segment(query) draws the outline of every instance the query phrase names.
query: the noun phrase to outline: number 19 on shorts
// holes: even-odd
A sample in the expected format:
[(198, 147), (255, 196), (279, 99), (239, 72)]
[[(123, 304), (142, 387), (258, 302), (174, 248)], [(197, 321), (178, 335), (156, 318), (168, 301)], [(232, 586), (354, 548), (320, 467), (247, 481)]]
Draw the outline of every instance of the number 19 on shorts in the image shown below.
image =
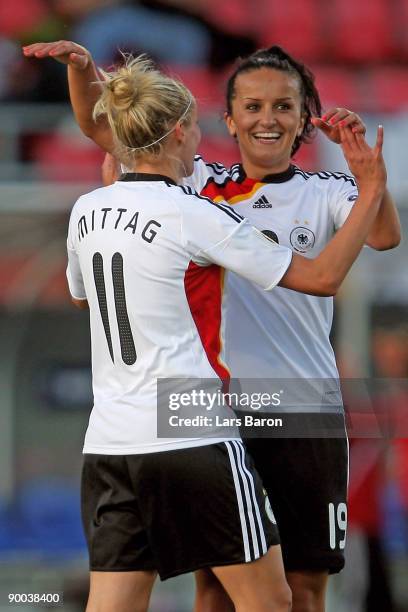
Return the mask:
[(330, 547), (333, 551), (337, 546), (340, 550), (345, 549), (347, 522), (347, 508), (346, 503), (342, 502), (337, 505), (330, 503), (328, 504), (329, 522), (329, 529)]

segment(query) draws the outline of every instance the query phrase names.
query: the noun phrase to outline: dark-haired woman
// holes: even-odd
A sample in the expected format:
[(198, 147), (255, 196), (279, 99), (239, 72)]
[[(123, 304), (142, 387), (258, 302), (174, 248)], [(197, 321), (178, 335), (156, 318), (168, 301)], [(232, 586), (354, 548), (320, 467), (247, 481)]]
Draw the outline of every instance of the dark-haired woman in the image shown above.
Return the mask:
[[(292, 157), (316, 127), (334, 142), (339, 142), (339, 126), (352, 126), (362, 143), (364, 127), (356, 114), (344, 109), (334, 109), (320, 119), (321, 105), (312, 74), (277, 46), (258, 52), (240, 62), (228, 82), (226, 121), (230, 135), (237, 139), (242, 161), (228, 169), (217, 163), (207, 163), (196, 157), (194, 172), (186, 181), (194, 189), (216, 201), (227, 202), (259, 228), (269, 233), (280, 243), (311, 258), (319, 253), (346, 219), (358, 196), (355, 179), (340, 173), (307, 173), (291, 164)], [(324, 600), (328, 574), (340, 571), (344, 563), (343, 552), (345, 539), (348, 454), (346, 434), (338, 439), (292, 439), (252, 440), (248, 442), (269, 495), (279, 528), (287, 578), (292, 590), (294, 612), (320, 612), (324, 610)], [(230, 297), (226, 345), (233, 377), (250, 378), (337, 379), (338, 375), (329, 337), (332, 318), (332, 298), (306, 296), (281, 287), (269, 294), (230, 274), (228, 282)], [(71, 98), (77, 120), (82, 130), (105, 150), (113, 152), (112, 134), (107, 122), (92, 122), (92, 105), (99, 92), (97, 72), (87, 51), (73, 43), (59, 43), (31, 47), (26, 53), (41, 57), (51, 56), (68, 64)], [(367, 241), (370, 246), (379, 250), (395, 247), (401, 238), (397, 212), (390, 196), (386, 193)], [(201, 571), (197, 578), (198, 592), (196, 610), (228, 611), (231, 605), (211, 575)], [(219, 347), (220, 339), (208, 334), (205, 340), (210, 347)], [(191, 308), (200, 308), (201, 302)]]
[[(356, 114), (343, 109), (334, 109), (321, 118), (321, 103), (311, 73), (277, 46), (269, 50), (259, 51), (240, 63), (228, 82), (226, 121), (229, 132), (238, 142), (242, 162), (227, 170), (221, 166), (197, 161), (195, 174), (190, 179), (195, 188), (215, 200), (227, 202), (263, 231), (271, 232), (277, 241), (309, 257), (322, 249), (346, 219), (358, 196), (356, 185), (352, 177), (336, 172), (305, 172), (291, 163), (291, 159), (316, 126), (335, 142), (339, 142), (339, 125), (351, 125), (356, 132), (364, 133), (364, 127)], [(343, 568), (347, 513), (348, 447), (346, 434), (339, 437), (308, 437), (308, 428), (325, 422), (325, 412), (331, 415), (334, 406), (305, 397), (303, 406), (294, 388), (294, 414), (286, 415), (286, 426), (291, 428), (295, 417), (294, 433), (286, 429), (281, 439), (249, 438), (246, 442), (268, 492), (280, 532), (285, 569), (293, 598), (293, 612), (324, 612), (327, 577)], [(333, 298), (309, 296), (281, 288), (268, 295), (233, 275), (229, 275), (229, 301), (226, 334), (226, 356), (233, 378), (241, 379), (241, 390), (246, 391), (245, 379), (259, 378), (256, 385), (248, 380), (248, 390), (268, 391), (280, 379), (291, 379), (291, 387), (299, 386), (299, 396), (305, 388), (300, 381), (338, 379), (335, 357), (329, 339), (333, 309)], [(366, 243), (379, 250), (396, 247), (401, 237), (398, 215), (388, 192)], [(207, 578), (203, 575), (197, 579), (204, 587)]]

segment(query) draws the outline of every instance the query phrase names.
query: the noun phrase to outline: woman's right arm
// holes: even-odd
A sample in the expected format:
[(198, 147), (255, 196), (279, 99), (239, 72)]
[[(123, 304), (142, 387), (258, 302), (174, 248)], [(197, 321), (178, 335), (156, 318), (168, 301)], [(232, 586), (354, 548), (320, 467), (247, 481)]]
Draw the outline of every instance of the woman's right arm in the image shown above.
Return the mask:
[(47, 43), (36, 43), (23, 47), (23, 52), (26, 57), (34, 57), (38, 59), (51, 58), (67, 65), (70, 96), (75, 117), (83, 133), (90, 138), (103, 149), (108, 152), (113, 152), (114, 147), (112, 133), (107, 120), (102, 117), (95, 122), (92, 116), (94, 106), (101, 92), (99, 84), (101, 78), (94, 63), (91, 55), (87, 49), (71, 41), (58, 41)]

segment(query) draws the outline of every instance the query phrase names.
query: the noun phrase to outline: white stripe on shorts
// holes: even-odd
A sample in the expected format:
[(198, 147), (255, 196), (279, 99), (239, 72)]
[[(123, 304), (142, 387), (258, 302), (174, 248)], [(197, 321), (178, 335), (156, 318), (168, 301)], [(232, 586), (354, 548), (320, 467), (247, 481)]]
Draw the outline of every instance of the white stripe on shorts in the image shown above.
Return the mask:
[[(256, 519), (260, 536), (260, 544), (262, 548), (262, 554), (266, 554), (267, 550), (266, 540), (265, 536), (264, 529), (255, 493), (255, 486), (254, 479), (252, 473), (248, 469), (245, 463), (245, 449), (243, 443), (239, 441), (232, 441), (239, 447), (241, 458), (242, 467), (246, 474), (247, 474), (250, 486), (252, 499), (253, 503), (253, 508), (255, 509)], [(255, 554), (259, 557), (259, 549)], [(255, 517), (251, 516), (253, 522)], [(255, 535), (256, 537), (256, 531), (254, 531)]]
[[(260, 557), (259, 546), (261, 544), (263, 554), (267, 552), (266, 542), (258, 505), (256, 500), (253, 477), (247, 469), (244, 462), (245, 452), (242, 442), (234, 441), (225, 442), (228, 451), (236, 493), (240, 518), (243, 540), (245, 556), (245, 562), (250, 562)], [(256, 529), (253, 509), (255, 509), (259, 531), (261, 535), (261, 543), (259, 543)], [(248, 479), (254, 495), (251, 496), (248, 486)], [(255, 554), (251, 555), (250, 543), (251, 543)], [(237, 458), (235, 456), (233, 447), (235, 447)], [(250, 534), (248, 528), (248, 521), (250, 526)], [(240, 481), (241, 476), (242, 485)], [(246, 504), (247, 510), (245, 509)]]

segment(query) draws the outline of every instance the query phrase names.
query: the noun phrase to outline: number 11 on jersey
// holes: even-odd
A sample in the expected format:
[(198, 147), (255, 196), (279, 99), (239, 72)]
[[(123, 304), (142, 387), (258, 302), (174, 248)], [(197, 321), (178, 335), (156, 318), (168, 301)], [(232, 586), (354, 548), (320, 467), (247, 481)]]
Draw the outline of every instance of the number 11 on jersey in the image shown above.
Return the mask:
[[(112, 258), (111, 270), (116, 316), (119, 335), (122, 359), (126, 365), (133, 365), (136, 361), (137, 357), (132, 332), (130, 326), (126, 303), (124, 279), (123, 266), (123, 256), (119, 253), (115, 253)], [(93, 269), (95, 285), (101, 317), (112, 362), (114, 363), (114, 357), (110, 323), (109, 317), (104, 271), (104, 264), (102, 254), (97, 252), (93, 257)]]

